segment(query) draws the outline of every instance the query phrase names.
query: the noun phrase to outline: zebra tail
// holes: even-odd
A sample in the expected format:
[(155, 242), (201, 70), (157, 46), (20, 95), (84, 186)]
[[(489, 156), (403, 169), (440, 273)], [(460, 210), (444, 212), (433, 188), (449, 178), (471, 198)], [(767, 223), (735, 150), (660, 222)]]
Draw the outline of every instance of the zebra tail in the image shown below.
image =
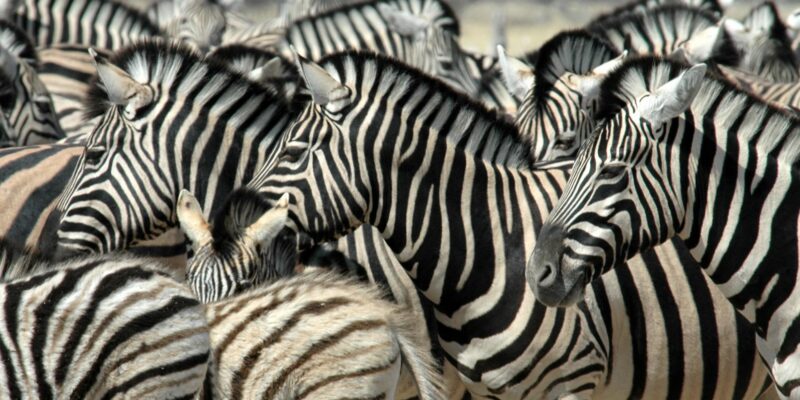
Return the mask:
[(402, 357), (403, 363), (410, 371), (415, 380), (420, 400), (438, 400), (446, 398), (442, 373), (430, 350), (430, 346), (424, 331), (425, 328), (415, 324), (412, 311), (407, 307), (399, 307), (404, 309), (399, 312), (390, 313), (388, 322), (397, 339)]

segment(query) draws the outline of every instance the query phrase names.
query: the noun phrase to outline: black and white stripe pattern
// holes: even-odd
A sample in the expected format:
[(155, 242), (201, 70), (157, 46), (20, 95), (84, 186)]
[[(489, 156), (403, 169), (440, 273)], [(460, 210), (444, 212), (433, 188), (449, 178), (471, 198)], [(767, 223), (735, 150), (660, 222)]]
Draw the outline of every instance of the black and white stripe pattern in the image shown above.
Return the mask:
[(750, 315), (759, 337), (759, 351), (769, 367), (782, 395), (793, 398), (800, 394), (798, 370), (798, 293), (798, 192), (797, 170), (800, 140), (798, 120), (723, 81), (706, 76), (704, 66), (686, 67), (651, 58), (631, 60), (605, 80), (602, 86), (600, 119), (604, 121), (579, 155), (573, 176), (544, 228), (526, 275), (546, 304), (570, 304), (574, 298), (565, 291), (579, 291), (586, 282), (641, 251), (678, 235), (704, 270), (736, 307)]
[[(421, 399), (444, 399), (424, 330), (415, 328), (412, 311), (382, 300), (379, 291), (334, 274), (305, 273), (293, 279), (276, 280), (274, 276), (292, 276), (298, 261), (295, 240), (274, 241), (287, 219), (287, 199), (281, 206), (265, 212), (265, 205), (258, 194), (243, 193), (232, 198), (221, 211), (223, 217), (211, 228), (203, 215), (198, 203), (189, 192), (181, 192), (177, 211), (181, 226), (194, 244), (195, 254), (187, 269), (187, 281), (203, 302), (215, 301), (209, 308), (223, 311), (211, 313), (209, 319), (212, 323), (212, 340), (215, 344), (215, 359), (221, 364), (211, 372), (214, 389), (227, 394), (241, 393), (247, 397), (271, 398), (290, 387), (298, 398), (313, 397), (312, 393), (325, 393), (328, 398), (394, 398), (400, 378), (399, 364), (411, 371)], [(246, 355), (258, 348), (259, 343), (270, 342), (271, 331), (282, 338), (260, 361), (251, 361)], [(244, 309), (236, 316), (216, 317), (232, 307)], [(242, 330), (258, 332), (259, 341), (248, 342)], [(250, 288), (256, 288), (229, 300), (225, 299)], [(240, 321), (248, 321), (244, 330)]]
[[(146, 97), (153, 91), (159, 95), (140, 102), (138, 97), (130, 98), (128, 107), (109, 103), (109, 96), (119, 98), (96, 87), (90, 97), (95, 108), (92, 115), (102, 117), (88, 143), (59, 209), (64, 211), (58, 235), (60, 246), (70, 252), (107, 252), (128, 247), (138, 241), (152, 239), (176, 225), (173, 210), (180, 189), (185, 188), (196, 193), (204, 207), (222, 203), (226, 194), (241, 184), (268, 158), (293, 117), (286, 102), (264, 86), (251, 82), (225, 66), (210, 60), (203, 60), (183, 46), (149, 42), (134, 46), (115, 55), (110, 62), (100, 58), (98, 63), (116, 87), (129, 84)], [(176, 248), (182, 255), (186, 248)]]
[(105, 256), (81, 259), (57, 265), (39, 264), (20, 268), (16, 263), (31, 263), (24, 255), (11, 255), (3, 248), (0, 260), (11, 263), (10, 270), (32, 269), (38, 272), (23, 278), (7, 279), (0, 283), (0, 301), (3, 305), (0, 320), (3, 328), (0, 332), (0, 396), (8, 399), (37, 398), (108, 398), (121, 397), (178, 399), (192, 397), (202, 385), (210, 354), (209, 336), (203, 308), (188, 289), (149, 260), (118, 256)]
[(61, 128), (53, 107), (53, 102), (49, 93), (38, 76), (39, 60), (37, 52), (27, 35), (14, 25), (6, 21), (0, 20), (0, 108), (12, 129), (7, 132), (9, 141), (16, 146), (50, 143), (63, 138), (64, 134)]
[(109, 0), (23, 0), (17, 9), (14, 21), (31, 37), (37, 47), (47, 47), (57, 44), (79, 44), (113, 50), (119, 49), (134, 42), (139, 39), (161, 35), (160, 30), (148, 20), (146, 16), (122, 4)]
[[(421, 292), (434, 304), (439, 343), (473, 395), (502, 398), (545, 398), (572, 395), (588, 397), (605, 389), (624, 399), (663, 395), (691, 398), (709, 396), (755, 397), (765, 385), (765, 372), (756, 359), (752, 333), (746, 330), (727, 336), (719, 331), (746, 327), (729, 307), (709, 312), (732, 319), (728, 324), (703, 326), (700, 332), (718, 331), (710, 337), (702, 333), (703, 350), (696, 349), (673, 324), (661, 325), (647, 316), (661, 315), (670, 320), (705, 324), (693, 310), (685, 314), (659, 301), (681, 297), (670, 293), (671, 285), (688, 285), (703, 300), (709, 300), (708, 287), (697, 274), (666, 282), (664, 266), (633, 265), (654, 280), (631, 281), (638, 274), (624, 273), (608, 277), (580, 308), (545, 309), (521, 280), (526, 254), (533, 249), (537, 230), (564, 186), (568, 171), (554, 166), (546, 170), (529, 170), (526, 147), (512, 127), (440, 83), (396, 62), (374, 55), (347, 53), (322, 60), (323, 69), (303, 61), (303, 74), (313, 85), (314, 103), (308, 105), (292, 128), (281, 156), (250, 184), (274, 204), (286, 192), (290, 197), (289, 214), (293, 225), (319, 242), (333, 239), (365, 223), (377, 228)], [(658, 351), (670, 345), (678, 353), (669, 360), (649, 353), (649, 345), (665, 337)], [(733, 337), (742, 334), (741, 343), (718, 343), (719, 337)], [(741, 362), (741, 368), (722, 370), (715, 366)], [(732, 346), (723, 351), (710, 350), (718, 345)], [(639, 316), (648, 322), (630, 321), (629, 316)], [(664, 362), (662, 367), (652, 368), (652, 362)]]

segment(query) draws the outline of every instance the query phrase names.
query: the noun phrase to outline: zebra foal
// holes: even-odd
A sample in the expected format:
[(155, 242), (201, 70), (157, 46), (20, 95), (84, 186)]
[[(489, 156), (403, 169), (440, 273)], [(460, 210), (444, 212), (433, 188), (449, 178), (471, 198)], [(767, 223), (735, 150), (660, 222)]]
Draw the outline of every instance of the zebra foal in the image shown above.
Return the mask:
[(11, 399), (54, 398), (89, 399), (136, 398), (178, 399), (192, 397), (202, 386), (210, 353), (208, 330), (202, 306), (188, 288), (178, 282), (152, 261), (118, 255), (89, 257), (56, 264), (44, 262), (0, 243), (0, 271), (4, 272), (0, 282), (0, 326), (0, 397)]
[[(196, 295), (209, 304), (206, 310), (213, 349), (213, 360), (203, 398), (227, 398), (231, 397), (297, 399), (394, 398), (400, 378), (401, 365), (410, 370), (422, 400), (444, 398), (439, 376), (429, 350), (424, 329), (419, 329), (410, 310), (387, 301), (377, 287), (339, 276), (334, 273), (304, 273), (292, 278), (277, 280), (267, 286), (269, 270), (291, 272), (296, 264), (295, 243), (273, 241), (288, 219), (288, 196), (284, 196), (271, 210), (264, 212), (269, 206), (257, 195), (240, 196), (221, 211), (224, 223), (211, 229), (196, 199), (186, 190), (179, 196), (177, 212), (181, 226), (194, 245), (195, 253), (188, 266), (187, 278)], [(261, 279), (251, 279), (256, 271)]]

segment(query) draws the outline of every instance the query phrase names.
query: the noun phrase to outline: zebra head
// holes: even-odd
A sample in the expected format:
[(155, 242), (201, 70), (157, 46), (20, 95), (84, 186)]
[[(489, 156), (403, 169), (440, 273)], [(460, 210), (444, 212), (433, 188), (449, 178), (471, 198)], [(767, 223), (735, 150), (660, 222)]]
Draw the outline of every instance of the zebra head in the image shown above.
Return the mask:
[(172, 29), (177, 39), (182, 41), (194, 47), (203, 54), (220, 45), (227, 26), (226, 22), (225, 9), (220, 5), (212, 1), (200, 0), (184, 0), (177, 2), (179, 8), (182, 15), (173, 22), (178, 26)]
[(682, 222), (685, 214), (680, 205), (686, 203), (681, 197), (685, 190), (682, 186), (681, 169), (675, 166), (675, 155), (665, 150), (687, 127), (686, 111), (699, 91), (707, 68), (701, 64), (684, 71), (678, 65), (644, 58), (626, 64), (604, 81), (601, 96), (604, 102), (614, 103), (607, 117), (580, 151), (565, 191), (542, 228), (526, 269), (526, 277), (537, 298), (548, 306), (567, 306), (582, 300), (585, 286), (611, 268), (623, 263), (629, 258), (672, 237)]
[[(594, 116), (598, 108), (599, 88), (603, 79), (623, 62), (627, 51), (615, 58), (619, 53), (609, 43), (585, 31), (567, 31), (558, 35), (542, 46), (533, 75), (525, 89), (526, 95), (517, 115), (516, 123), (521, 132), (531, 143), (534, 159), (538, 161), (548, 161), (566, 157), (573, 157), (582, 143), (587, 139), (594, 126)], [(507, 82), (524, 82), (521, 78), (512, 77), (514, 69), (509, 69)], [(521, 91), (523, 85), (517, 84), (517, 91)]]
[[(320, 243), (336, 238), (356, 228), (366, 217), (368, 203), (367, 184), (358, 184), (363, 165), (356, 166), (342, 158), (357, 152), (358, 146), (370, 146), (366, 143), (354, 144), (347, 130), (353, 124), (361, 124), (364, 116), (353, 110), (357, 101), (369, 101), (365, 98), (357, 99), (355, 85), (361, 83), (345, 82), (346, 77), (352, 77), (355, 67), (350, 59), (340, 66), (327, 65), (327, 69), (296, 54), (298, 68), (312, 99), (305, 107), (289, 130), (282, 150), (274, 163), (261, 171), (248, 186), (270, 188), (265, 194), (267, 198), (277, 199), (282, 193), (268, 191), (279, 187), (287, 188), (293, 202), (290, 206), (290, 227), (318, 232), (318, 236), (311, 238)], [(379, 121), (382, 116), (374, 115), (369, 117)], [(355, 184), (339, 184), (346, 182)]]
[(25, 33), (12, 24), (0, 20), (0, 105), (10, 125), (9, 138), (16, 146), (50, 143), (65, 137), (58, 120), (49, 92), (38, 76), (36, 68), (38, 61), (34, 46)]
[(294, 257), (276, 256), (275, 252), (285, 250), (275, 239), (283, 228), (288, 218), (288, 195), (283, 195), (271, 208), (259, 194), (251, 190), (239, 190), (233, 193), (215, 218), (213, 228), (206, 220), (197, 200), (190, 192), (183, 190), (178, 198), (177, 215), (180, 226), (192, 243), (195, 252), (187, 267), (187, 281), (199, 300), (205, 303), (214, 302), (231, 296), (279, 276), (288, 276), (292, 271)]

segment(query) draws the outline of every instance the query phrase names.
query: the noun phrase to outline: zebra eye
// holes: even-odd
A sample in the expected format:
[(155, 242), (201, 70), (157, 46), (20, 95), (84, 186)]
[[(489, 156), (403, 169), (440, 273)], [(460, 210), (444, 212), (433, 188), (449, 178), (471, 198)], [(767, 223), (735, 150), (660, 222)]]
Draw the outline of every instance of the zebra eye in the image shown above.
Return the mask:
[(97, 164), (105, 153), (106, 149), (100, 146), (96, 146), (92, 147), (89, 147), (86, 149), (85, 158), (87, 164), (92, 165)]
[(600, 172), (597, 177), (598, 180), (610, 180), (615, 178), (623, 174), (627, 169), (625, 165), (610, 165), (604, 167)]
[(553, 148), (557, 150), (567, 150), (571, 149), (574, 143), (574, 138), (560, 138), (555, 141)]

